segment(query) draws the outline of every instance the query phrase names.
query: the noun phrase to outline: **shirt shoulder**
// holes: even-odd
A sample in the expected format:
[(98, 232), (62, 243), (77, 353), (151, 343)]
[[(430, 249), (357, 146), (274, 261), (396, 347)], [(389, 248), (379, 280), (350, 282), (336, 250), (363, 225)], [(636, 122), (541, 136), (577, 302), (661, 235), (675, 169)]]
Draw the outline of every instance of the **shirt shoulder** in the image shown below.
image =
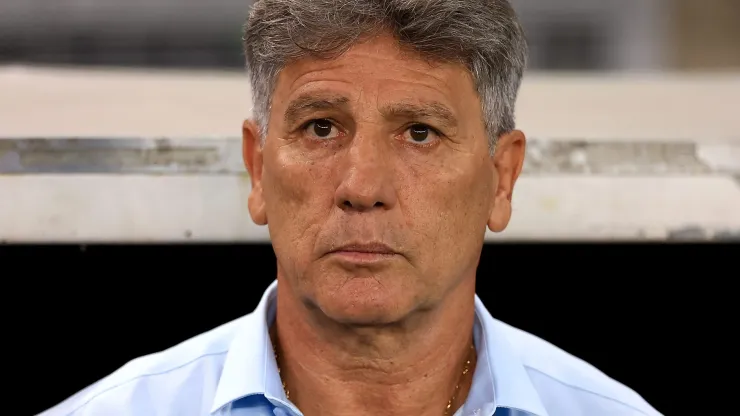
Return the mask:
[(534, 335), (499, 321), (515, 351), (517, 351), (528, 374), (550, 416), (569, 415), (587, 415), (598, 414), (602, 416), (618, 415), (661, 416), (656, 410), (636, 392), (623, 384), (613, 379), (592, 365), (581, 359)]
[(63, 416), (112, 415), (202, 415), (208, 413), (231, 341), (241, 322), (248, 317), (248, 315), (187, 340), (166, 350), (134, 359), (111, 374), (82, 390), (56, 406), (40, 414), (39, 416)]

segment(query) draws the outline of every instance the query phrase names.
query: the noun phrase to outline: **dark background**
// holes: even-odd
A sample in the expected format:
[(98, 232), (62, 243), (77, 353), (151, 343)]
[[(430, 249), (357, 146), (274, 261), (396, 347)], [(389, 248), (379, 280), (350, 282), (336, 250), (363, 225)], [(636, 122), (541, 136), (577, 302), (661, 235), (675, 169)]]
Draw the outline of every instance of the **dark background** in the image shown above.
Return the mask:
[[(14, 374), (7, 377), (17, 381), (22, 394), (33, 392), (33, 401), (23, 403), (21, 414), (40, 412), (141, 355), (159, 351), (252, 311), (276, 274), (275, 256), (269, 244), (257, 245), (82, 246), (74, 245), (40, 246), (0, 246), (1, 274), (20, 278), (22, 289), (6, 291), (6, 323), (10, 323)], [(738, 248), (727, 245), (502, 244), (485, 245), (478, 273), (478, 294), (495, 317), (541, 337), (600, 368), (605, 373), (636, 390), (663, 414), (670, 415), (685, 407), (680, 395), (691, 383), (688, 374), (706, 363), (692, 360), (691, 352), (713, 324), (697, 317), (704, 307), (704, 288), (712, 287), (719, 271), (731, 266), (732, 255)], [(731, 308), (718, 302), (717, 311)]]

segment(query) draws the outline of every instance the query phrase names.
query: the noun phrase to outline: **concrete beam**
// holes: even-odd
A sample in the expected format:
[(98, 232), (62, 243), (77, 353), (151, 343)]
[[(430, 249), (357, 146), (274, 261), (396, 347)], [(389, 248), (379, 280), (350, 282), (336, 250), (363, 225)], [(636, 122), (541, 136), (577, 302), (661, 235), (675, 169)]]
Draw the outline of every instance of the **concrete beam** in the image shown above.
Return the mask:
[[(59, 175), (80, 173), (101, 174), (158, 174), (241, 175), (245, 173), (241, 155), (241, 138), (192, 139), (58, 138), (32, 138), (26, 139), (0, 138), (0, 174), (55, 174)], [(548, 175), (698, 175), (717, 174), (740, 175), (740, 141), (712, 142), (608, 141), (560, 140), (529, 138), (523, 174), (539, 176)]]
[[(261, 242), (269, 239), (267, 228), (257, 226), (248, 218), (247, 201), (250, 188), (247, 175), (68, 175), (0, 175), (0, 188), (4, 194), (0, 201), (0, 242), (176, 242), (201, 241)], [(694, 240), (740, 238), (740, 185), (730, 177), (720, 175), (612, 176), (557, 175), (553, 176), (526, 176), (521, 178), (515, 192), (513, 217), (509, 228), (502, 234), (487, 234), (487, 241), (660, 240), (679, 239)]]
[[(239, 132), (241, 120), (249, 115), (250, 99), (248, 82), (242, 73), (159, 72), (0, 67), (0, 139), (0, 174), (0, 241), (82, 242), (267, 241), (267, 228), (255, 226), (248, 217), (246, 203), (250, 185), (240, 160)], [(505, 233), (486, 236), (491, 241), (518, 240), (691, 240), (736, 239), (740, 237), (740, 123), (740, 77), (735, 75), (687, 76), (666, 75), (588, 76), (531, 74), (524, 83), (518, 107), (518, 124), (530, 137), (525, 172), (515, 192), (513, 220)]]
[[(268, 241), (267, 228), (255, 226), (249, 218), (246, 204), (251, 182), (241, 163), (239, 138), (205, 140), (141, 139), (0, 139), (0, 184), (4, 197), (0, 199), (0, 240), (14, 242), (42, 241), (107, 242), (235, 241)], [(532, 139), (528, 148), (527, 163), (515, 193), (513, 219), (506, 233), (486, 235), (489, 241), (526, 240), (547, 241), (580, 240), (674, 240), (740, 239), (740, 143), (675, 143), (553, 141)]]

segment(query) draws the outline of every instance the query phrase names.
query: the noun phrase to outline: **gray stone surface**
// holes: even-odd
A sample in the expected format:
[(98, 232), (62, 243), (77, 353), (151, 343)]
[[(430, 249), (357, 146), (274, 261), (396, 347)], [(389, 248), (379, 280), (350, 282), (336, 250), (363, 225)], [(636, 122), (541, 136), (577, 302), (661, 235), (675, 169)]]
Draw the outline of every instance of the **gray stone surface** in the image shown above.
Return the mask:
[[(160, 174), (245, 174), (241, 158), (241, 141), (237, 138), (207, 139), (191, 139), (55, 138), (0, 139), (0, 174), (69, 174), (73, 173)], [(740, 175), (740, 144), (728, 143), (717, 145), (685, 142), (575, 141), (529, 139), (523, 175), (577, 174), (590, 175), (632, 175), (717, 174)]]
[(728, 242), (740, 242), (740, 228), (734, 229), (728, 229), (710, 230), (698, 225), (687, 226), (669, 230), (666, 237), (666, 241), (674, 241), (678, 242), (685, 241), (705, 241)]
[(244, 173), (244, 168), (241, 159), (241, 144), (238, 139), (210, 140), (189, 139), (173, 140), (164, 138), (158, 139), (122, 139), (30, 138), (28, 139), (0, 139), (0, 173), (9, 174), (62, 174), (95, 173), (134, 174), (138, 173), (157, 174), (169, 173), (174, 174), (223, 174)]
[(604, 175), (645, 174), (703, 174), (715, 171), (723, 171), (725, 167), (716, 168), (699, 159), (696, 144), (692, 143), (628, 142), (608, 142), (529, 140), (524, 171), (528, 174), (552, 174), (567, 173)]

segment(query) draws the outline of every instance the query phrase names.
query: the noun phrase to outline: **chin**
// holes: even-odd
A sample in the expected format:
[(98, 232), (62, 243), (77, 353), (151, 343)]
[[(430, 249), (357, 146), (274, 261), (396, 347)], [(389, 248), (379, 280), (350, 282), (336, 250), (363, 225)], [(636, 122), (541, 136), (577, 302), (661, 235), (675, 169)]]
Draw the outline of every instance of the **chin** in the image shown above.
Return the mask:
[(350, 325), (380, 325), (389, 324), (400, 321), (414, 309), (415, 294), (409, 290), (414, 286), (404, 274), (383, 273), (364, 275), (349, 274), (345, 271), (337, 273), (327, 273), (322, 275), (323, 282), (316, 288), (314, 300), (319, 309), (330, 319), (337, 322)]
[(364, 304), (348, 304), (342, 300), (334, 301), (330, 300), (319, 306), (326, 317), (337, 323), (353, 326), (378, 326), (389, 325), (403, 320), (407, 314), (396, 308), (390, 305)]

